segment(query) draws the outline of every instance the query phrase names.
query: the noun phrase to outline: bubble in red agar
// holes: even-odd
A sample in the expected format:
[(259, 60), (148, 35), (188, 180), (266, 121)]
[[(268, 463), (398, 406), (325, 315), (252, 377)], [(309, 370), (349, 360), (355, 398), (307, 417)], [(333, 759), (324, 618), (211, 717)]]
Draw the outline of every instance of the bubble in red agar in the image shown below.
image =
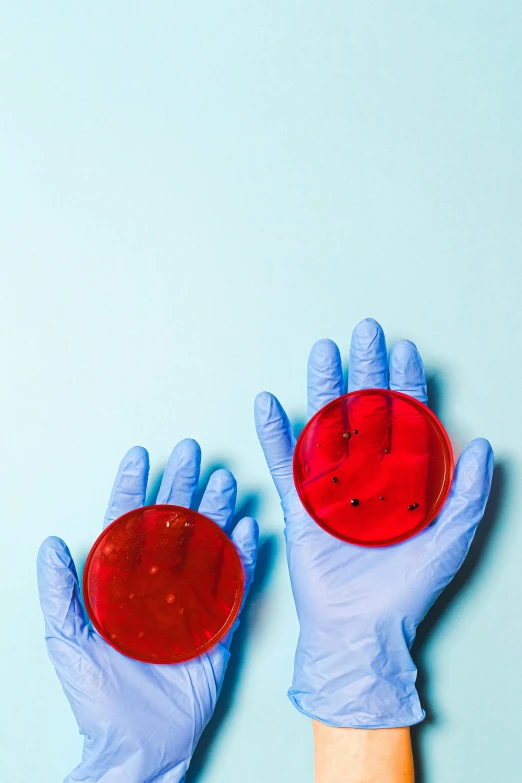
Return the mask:
[[(439, 420), (427, 407), (408, 395), (388, 390), (367, 389), (350, 393), (336, 399), (317, 412), (301, 433), (294, 455), (294, 478), (299, 497), (310, 516), (329, 533), (347, 542), (367, 546), (385, 546), (403, 541), (426, 527), (437, 515), (449, 492), (453, 470), (453, 454), (448, 436)], [(356, 434), (356, 438), (346, 438), (347, 431)]]
[(178, 663), (198, 656), (218, 643), (233, 625), (240, 608), (244, 588), (242, 567), (235, 547), (223, 531), (212, 521), (194, 511), (175, 506), (157, 505), (131, 511), (108, 526), (96, 541), (89, 554), (84, 571), (83, 582), (84, 599), (89, 616), (95, 628), (105, 640), (123, 654), (141, 661), (153, 663)]

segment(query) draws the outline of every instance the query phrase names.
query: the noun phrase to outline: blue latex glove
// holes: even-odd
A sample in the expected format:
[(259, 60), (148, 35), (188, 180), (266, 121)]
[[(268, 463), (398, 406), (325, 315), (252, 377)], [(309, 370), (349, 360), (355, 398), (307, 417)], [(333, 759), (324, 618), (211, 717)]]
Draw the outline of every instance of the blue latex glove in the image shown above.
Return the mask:
[[(449, 496), (436, 522), (416, 536), (400, 544), (382, 548), (364, 548), (342, 542), (321, 529), (305, 512), (293, 484), (292, 463), (295, 439), (287, 417), (277, 399), (265, 391), (256, 398), (255, 411), (257, 432), (271, 473), (282, 502), (286, 524), (287, 558), (300, 627), (290, 699), (300, 712), (330, 725), (342, 727), (379, 728), (406, 726), (421, 721), (424, 716), (415, 687), (416, 669), (409, 652), (419, 623), (458, 570), (464, 560), (485, 507), (490, 488), (493, 460), (490, 444), (481, 438), (470, 443), (459, 458)], [(385, 339), (380, 325), (370, 318), (357, 325), (352, 336), (348, 382), (348, 391), (371, 387), (388, 388), (410, 394), (421, 402), (427, 402), (426, 382), (422, 362), (414, 344), (404, 340), (393, 346), (388, 367)], [(312, 347), (308, 367), (308, 412), (310, 416), (344, 391), (340, 351), (331, 340), (321, 340)]]
[[(88, 626), (81, 603), (77, 574), (68, 548), (59, 538), (49, 537), (43, 542), (38, 555), (38, 580), (41, 604), (45, 619), (47, 649), (84, 738), (83, 762), (64, 780), (85, 783), (177, 783), (183, 780), (196, 744), (215, 707), (229, 657), (229, 647), (235, 626), (224, 639), (207, 653), (184, 664), (152, 665), (133, 660), (116, 651)], [(189, 507), (197, 490), (201, 457), (200, 448), (195, 441), (187, 439), (177, 444), (168, 462), (156, 501)], [(149, 464), (147, 450), (135, 446), (125, 456), (118, 471), (105, 520), (105, 526), (123, 514), (144, 504)], [(217, 470), (211, 477), (198, 510), (230, 533), (236, 498), (236, 481), (227, 470)], [(257, 552), (258, 528), (254, 519), (243, 518), (230, 534), (242, 561), (245, 579), (245, 597), (253, 577)]]

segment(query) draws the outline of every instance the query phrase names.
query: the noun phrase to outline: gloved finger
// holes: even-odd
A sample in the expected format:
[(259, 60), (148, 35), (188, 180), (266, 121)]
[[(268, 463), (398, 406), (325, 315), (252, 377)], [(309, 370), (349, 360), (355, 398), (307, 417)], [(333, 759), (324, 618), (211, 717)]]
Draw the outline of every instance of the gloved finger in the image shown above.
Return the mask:
[[(340, 396), (343, 392), (342, 364), (339, 349), (332, 340), (322, 339), (315, 343), (310, 353), (307, 373), (308, 385), (308, 416), (312, 416), (320, 409)], [(312, 449), (316, 474), (329, 471), (336, 468), (346, 455), (348, 443), (341, 437), (347, 426), (344, 406), (340, 405), (323, 411), (319, 421), (313, 422), (310, 426), (308, 441)], [(307, 455), (302, 454), (303, 459), (307, 463)]]
[(313, 346), (309, 356), (307, 370), (308, 416), (312, 417), (317, 411), (329, 402), (343, 394), (343, 380), (341, 356), (337, 345), (331, 339), (320, 339)]
[(352, 391), (367, 388), (388, 388), (388, 372), (387, 353), (385, 337), (381, 327), (374, 319), (368, 318), (357, 324), (352, 333), (348, 375), (348, 391)]
[(194, 439), (186, 438), (178, 443), (173, 450), (167, 463), (156, 501), (157, 504), (169, 504), (190, 507), (198, 486), (201, 462), (201, 450), (199, 444)]
[[(428, 490), (430, 463), (429, 450), (431, 428), (423, 410), (412, 404), (403, 398), (393, 398), (392, 403), (390, 455), (397, 467), (400, 462), (403, 479), (395, 491), (397, 500), (403, 502), (405, 509), (414, 504), (414, 516), (420, 519), (426, 513), (429, 494)], [(393, 346), (390, 355), (390, 388), (414, 398), (423, 403), (427, 402), (426, 380), (422, 361), (415, 345), (407, 340), (401, 340)]]
[(253, 580), (257, 557), (259, 536), (259, 529), (256, 520), (250, 517), (245, 517), (238, 522), (232, 533), (231, 538), (238, 552), (243, 567), (244, 579), (244, 592), (240, 612), (234, 626), (224, 638), (221, 643), (228, 649), (230, 646), (233, 634), (239, 623), (239, 617), (243, 608), (251, 585)]
[(427, 405), (427, 389), (425, 373), (423, 363), (419, 353), (414, 343), (408, 340), (401, 340), (393, 346), (390, 353), (389, 372), (389, 385), (392, 390), (408, 394), (423, 403)]
[(479, 438), (472, 441), (462, 453), (456, 467), (451, 489), (441, 514), (433, 527), (433, 536), (432, 545), (442, 561), (443, 565), (439, 570), (442, 579), (451, 578), (459, 568), (463, 561), (471, 544), (476, 529), (483, 516), (491, 485), (494, 457), (492, 447), (486, 439)]
[(236, 525), (231, 535), (231, 540), (235, 545), (239, 555), (243, 568), (245, 584), (244, 588), (243, 605), (246, 599), (247, 594), (254, 577), (254, 574), (257, 558), (259, 535), (259, 529), (257, 521), (251, 517), (244, 517)]
[(148, 452), (143, 447), (133, 446), (126, 454), (120, 464), (113, 487), (103, 525), (104, 528), (113, 521), (128, 512), (144, 505), (149, 469), (149, 459)]
[(49, 653), (56, 667), (58, 663), (58, 654), (57, 643), (63, 642), (69, 645), (79, 643), (80, 639), (88, 634), (88, 628), (81, 602), (77, 574), (73, 560), (66, 544), (59, 538), (52, 536), (45, 539), (39, 550), (37, 558), (37, 576), (40, 602), (45, 622), (45, 632)]
[(292, 465), (293, 454), (296, 441), (288, 418), (276, 397), (268, 392), (261, 392), (256, 398), (254, 407), (255, 421), (258, 436), (270, 472), (277, 490), (281, 499), (294, 488)]
[[(388, 371), (386, 343), (382, 328), (374, 319), (368, 318), (357, 324), (352, 333), (350, 353), (348, 387), (350, 392), (368, 388), (388, 388)], [(363, 438), (352, 437), (351, 451), (361, 459), (360, 468), (364, 470), (364, 461), (365, 455), (377, 453), (384, 455), (389, 448), (390, 430), (390, 406), (388, 400), (372, 396), (357, 396), (349, 401), (349, 430), (356, 436), (361, 433)]]
[(218, 469), (211, 475), (206, 488), (199, 508), (199, 512), (208, 517), (218, 524), (223, 530), (228, 531), (232, 523), (236, 500), (237, 490), (237, 485), (234, 477), (231, 472), (225, 469)]

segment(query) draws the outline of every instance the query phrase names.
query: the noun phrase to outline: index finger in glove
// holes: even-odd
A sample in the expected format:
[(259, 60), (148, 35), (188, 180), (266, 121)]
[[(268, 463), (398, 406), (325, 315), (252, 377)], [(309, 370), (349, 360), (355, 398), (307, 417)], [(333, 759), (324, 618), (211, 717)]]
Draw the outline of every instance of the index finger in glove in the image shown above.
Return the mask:
[(253, 581), (258, 551), (259, 529), (256, 520), (250, 517), (245, 517), (238, 522), (231, 535), (231, 539), (237, 550), (242, 564), (244, 577), (244, 589), (243, 598), (239, 614), (235, 624), (231, 630), (222, 641), (222, 644), (229, 649), (233, 634), (239, 623), (239, 618), (245, 604), (249, 589)]
[(114, 483), (104, 521), (104, 528), (124, 514), (144, 505), (149, 469), (149, 461), (148, 452), (143, 447), (133, 446), (126, 454), (120, 464)]

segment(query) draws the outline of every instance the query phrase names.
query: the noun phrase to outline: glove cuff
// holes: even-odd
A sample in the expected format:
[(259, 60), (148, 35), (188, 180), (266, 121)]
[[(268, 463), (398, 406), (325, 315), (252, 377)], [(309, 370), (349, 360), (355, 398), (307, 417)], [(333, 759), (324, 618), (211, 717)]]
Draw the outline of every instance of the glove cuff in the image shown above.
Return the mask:
[(381, 716), (371, 715), (364, 711), (358, 710), (350, 714), (347, 712), (336, 720), (326, 717), (320, 709), (315, 713), (307, 711), (290, 689), (288, 693), (289, 700), (300, 713), (329, 726), (341, 728), (377, 729), (405, 727), (414, 725), (424, 720), (425, 713), (417, 699), (417, 704), (412, 703), (408, 709), (401, 710), (394, 716)]
[(288, 693), (290, 700), (301, 713), (331, 726), (373, 729), (401, 727), (413, 725), (423, 720), (426, 714), (421, 706), (415, 685), (417, 671), (408, 651), (403, 648), (384, 655), (382, 650), (374, 650), (374, 656), (353, 652), (342, 660), (340, 651), (329, 657), (310, 657), (297, 649), (293, 683)]

